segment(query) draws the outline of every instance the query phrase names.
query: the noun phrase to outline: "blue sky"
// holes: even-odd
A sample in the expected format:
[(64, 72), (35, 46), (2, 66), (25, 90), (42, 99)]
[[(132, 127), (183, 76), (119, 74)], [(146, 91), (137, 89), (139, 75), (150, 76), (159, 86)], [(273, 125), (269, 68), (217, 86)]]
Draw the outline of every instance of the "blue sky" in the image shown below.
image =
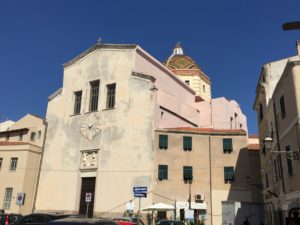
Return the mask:
[(300, 0), (228, 0), (193, 1), (163, 0), (142, 1), (138, 0), (91, 0), (87, 1), (69, 0), (38, 0), (34, 1), (0, 0), (0, 121), (7, 119), (16, 120), (28, 113), (45, 116), (47, 105), (47, 97), (62, 86), (63, 71), (62, 64), (93, 45), (100, 35), (105, 43), (136, 43), (160, 61), (164, 60), (170, 55), (175, 44), (180, 41), (183, 46), (185, 53), (195, 59), (205, 73), (211, 78), (213, 98), (223, 96), (237, 101), (248, 118), (248, 125), (250, 133), (257, 133), (256, 113), (252, 109), (257, 81), (263, 64), (272, 61), (291, 56), (296, 54), (295, 41), (300, 38), (300, 31), (282, 31), (281, 26), (283, 22), (300, 20)]

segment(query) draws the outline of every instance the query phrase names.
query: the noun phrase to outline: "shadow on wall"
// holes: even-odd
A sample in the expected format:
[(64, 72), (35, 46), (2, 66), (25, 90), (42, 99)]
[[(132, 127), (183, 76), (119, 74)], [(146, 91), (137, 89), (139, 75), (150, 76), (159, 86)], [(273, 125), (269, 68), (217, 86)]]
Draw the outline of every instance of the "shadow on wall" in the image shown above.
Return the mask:
[(260, 152), (257, 150), (250, 150), (246, 148), (242, 148), (239, 152), (236, 163), (236, 165), (229, 165), (234, 167), (232, 175), (230, 168), (224, 169), (224, 182), (231, 186), (230, 188), (227, 201), (222, 201), (222, 225), (237, 225), (250, 224), (257, 225), (264, 224), (264, 209), (262, 191), (261, 169), (260, 162)]

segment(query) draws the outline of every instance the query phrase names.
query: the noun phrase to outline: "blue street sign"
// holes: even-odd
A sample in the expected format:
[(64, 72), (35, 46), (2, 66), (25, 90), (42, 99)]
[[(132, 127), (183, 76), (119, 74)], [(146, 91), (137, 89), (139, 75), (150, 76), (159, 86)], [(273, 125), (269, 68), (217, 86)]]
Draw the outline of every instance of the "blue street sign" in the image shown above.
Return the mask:
[(133, 190), (134, 194), (139, 193), (147, 193), (147, 187), (143, 186), (144, 187), (133, 187)]
[(134, 197), (142, 197), (146, 198), (147, 197), (147, 193), (138, 193), (134, 192)]

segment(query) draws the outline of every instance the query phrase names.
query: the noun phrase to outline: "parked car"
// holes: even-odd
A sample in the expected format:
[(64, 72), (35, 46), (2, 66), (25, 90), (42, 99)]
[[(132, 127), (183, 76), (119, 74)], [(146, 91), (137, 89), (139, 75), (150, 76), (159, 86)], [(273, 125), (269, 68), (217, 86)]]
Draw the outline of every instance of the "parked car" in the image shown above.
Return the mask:
[(185, 224), (181, 221), (173, 220), (161, 220), (156, 224), (159, 225), (183, 225)]
[[(131, 224), (139, 225), (144, 225), (143, 221), (138, 219), (137, 217), (117, 217), (112, 220), (119, 222), (120, 225), (133, 225)], [(138, 220), (141, 223), (139, 224), (138, 224)], [(128, 222), (129, 224), (124, 223), (124, 222)]]
[(114, 221), (110, 220), (99, 219), (91, 218), (73, 218), (69, 217), (69, 218), (60, 219), (51, 221), (52, 222), (47, 223), (47, 225), (120, 225)]
[(25, 216), (13, 225), (22, 225), (26, 224), (37, 225), (44, 225), (49, 222), (55, 220), (65, 218), (70, 216), (71, 215), (60, 214), (56, 214), (38, 213), (34, 213)]
[(22, 217), (22, 215), (20, 214), (12, 214), (2, 213), (4, 214), (0, 214), (0, 225), (4, 225), (11, 224), (18, 222)]

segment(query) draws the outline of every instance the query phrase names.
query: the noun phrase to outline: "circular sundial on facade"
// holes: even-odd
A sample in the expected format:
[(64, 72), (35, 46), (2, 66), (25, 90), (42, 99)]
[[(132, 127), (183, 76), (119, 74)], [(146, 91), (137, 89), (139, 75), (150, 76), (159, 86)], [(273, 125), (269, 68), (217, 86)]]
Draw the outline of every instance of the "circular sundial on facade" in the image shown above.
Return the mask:
[(99, 132), (101, 128), (100, 125), (100, 120), (99, 122), (95, 115), (90, 115), (81, 125), (81, 131), (82, 135), (86, 137), (88, 140), (92, 140), (95, 135)]

